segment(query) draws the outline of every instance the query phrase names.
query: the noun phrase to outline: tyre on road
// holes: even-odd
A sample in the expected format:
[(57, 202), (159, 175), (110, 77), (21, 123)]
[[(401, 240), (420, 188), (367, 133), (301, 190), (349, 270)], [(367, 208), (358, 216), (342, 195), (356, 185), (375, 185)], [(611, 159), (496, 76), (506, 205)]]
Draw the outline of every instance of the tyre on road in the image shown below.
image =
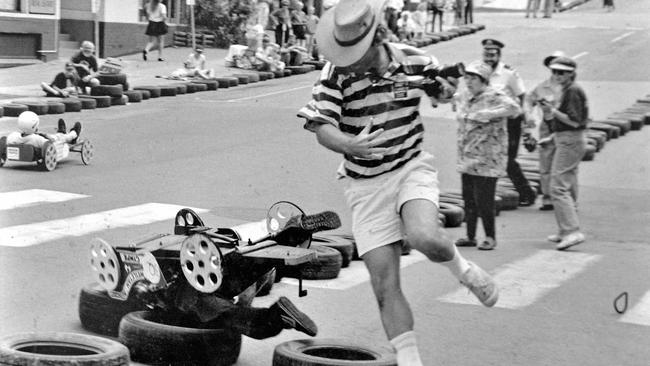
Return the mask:
[(125, 301), (117, 300), (108, 296), (107, 292), (96, 283), (92, 283), (83, 287), (80, 293), (78, 311), (80, 320), (83, 328), (92, 332), (103, 335), (115, 337), (118, 337), (119, 324), (123, 316), (132, 312), (146, 309), (146, 306), (135, 298), (130, 298)]
[(275, 347), (272, 366), (396, 366), (397, 362), (394, 353), (384, 348), (368, 345), (346, 339), (306, 339), (302, 340), (294, 340), (282, 343)]
[(130, 366), (129, 351), (125, 346), (115, 341), (95, 336), (71, 333), (57, 332), (45, 332), (43, 333), (21, 333), (0, 338), (0, 365), (38, 365), (57, 366), (61, 365), (90, 366)]
[(241, 334), (228, 329), (201, 329), (201, 322), (180, 314), (146, 311), (138, 311), (127, 314), (123, 317), (119, 327), (119, 341), (128, 347), (134, 361), (152, 365), (170, 365), (187, 366), (191, 365), (204, 366), (225, 366), (234, 364), (237, 360), (241, 349)]

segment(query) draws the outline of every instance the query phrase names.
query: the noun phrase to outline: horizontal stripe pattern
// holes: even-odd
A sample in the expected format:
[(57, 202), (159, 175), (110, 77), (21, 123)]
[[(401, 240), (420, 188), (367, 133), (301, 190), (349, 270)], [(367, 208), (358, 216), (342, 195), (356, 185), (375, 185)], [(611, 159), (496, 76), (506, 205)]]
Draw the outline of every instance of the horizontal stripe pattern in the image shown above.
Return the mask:
[[(382, 137), (388, 140), (380, 147), (386, 147), (387, 151), (381, 159), (361, 159), (346, 155), (343, 167), (348, 176), (354, 178), (370, 178), (399, 168), (420, 152), (424, 131), (419, 112), (420, 99), (426, 96), (423, 90), (405, 82), (403, 88), (395, 88), (395, 81), (384, 79), (371, 79), (370, 74), (358, 76), (341, 73), (339, 69), (328, 63), (323, 69), (319, 78), (312, 90), (312, 100), (298, 112), (298, 116), (309, 120), (305, 128), (314, 131), (314, 124), (332, 124), (345, 133), (356, 136), (371, 122), (373, 131), (384, 129)], [(438, 65), (434, 58), (418, 54), (407, 54), (392, 46), (387, 46), (393, 61), (397, 64), (395, 76), (404, 75), (422, 75)]]
[[(496, 270), (493, 277), (499, 288), (499, 299), (495, 306), (500, 308), (517, 309), (529, 306), (550, 291), (558, 287), (601, 259), (600, 255), (582, 253), (542, 250), (531, 256), (517, 261), (506, 264)], [(464, 287), (439, 298), (440, 301), (454, 303), (480, 305), (476, 298)]]
[(0, 193), (0, 211), (32, 206), (39, 204), (61, 202), (88, 197), (87, 195), (56, 191), (39, 189), (30, 189), (18, 191)]
[[(31, 246), (71, 236), (81, 236), (100, 231), (123, 227), (143, 225), (174, 218), (177, 212), (185, 206), (156, 203), (148, 203), (140, 205), (121, 208), (62, 219), (0, 228), (0, 246), (21, 247)], [(208, 210), (192, 208), (197, 214)], [(170, 230), (173, 226), (173, 222), (170, 222)]]

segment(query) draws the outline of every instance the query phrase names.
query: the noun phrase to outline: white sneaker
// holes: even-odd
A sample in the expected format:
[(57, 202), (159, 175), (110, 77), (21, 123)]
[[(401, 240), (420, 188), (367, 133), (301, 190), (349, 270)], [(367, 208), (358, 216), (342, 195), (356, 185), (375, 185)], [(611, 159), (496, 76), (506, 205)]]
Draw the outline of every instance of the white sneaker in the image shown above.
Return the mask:
[(564, 237), (562, 240), (556, 247), (557, 250), (565, 250), (571, 247), (582, 243), (585, 241), (585, 235), (579, 232), (574, 232)]
[(556, 243), (560, 243), (562, 241), (562, 237), (558, 234), (551, 234), (553, 235), (549, 235), (547, 238), (548, 241)]
[(470, 267), (461, 277), (461, 283), (469, 289), (481, 302), (485, 307), (491, 307), (495, 305), (498, 299), (498, 289), (493, 279), (489, 274), (472, 262), (468, 261)]

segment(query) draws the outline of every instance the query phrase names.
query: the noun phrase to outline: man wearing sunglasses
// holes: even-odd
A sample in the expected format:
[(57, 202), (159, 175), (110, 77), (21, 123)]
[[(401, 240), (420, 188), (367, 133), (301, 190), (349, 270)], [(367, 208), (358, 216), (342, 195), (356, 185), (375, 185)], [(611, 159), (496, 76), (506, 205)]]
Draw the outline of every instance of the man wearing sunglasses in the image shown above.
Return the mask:
[[(485, 39), (482, 41), (483, 49), (483, 62), (491, 66), (493, 71), (490, 76), (489, 84), (495, 89), (503, 92), (522, 107), (525, 94), (525, 87), (523, 81), (516, 70), (501, 61), (501, 50), (506, 46), (501, 42), (494, 39)], [(516, 159), (522, 134), (522, 127), (524, 127), (524, 135), (530, 135), (530, 131), (534, 126), (523, 126), (524, 122), (523, 114), (508, 118), (507, 122), (508, 144), (507, 174), (519, 194), (519, 206), (530, 206), (534, 204), (536, 198), (536, 194), (525, 177)]]
[(564, 250), (584, 242), (585, 238), (580, 229), (576, 206), (578, 190), (578, 166), (585, 152), (584, 131), (586, 127), (588, 116), (588, 108), (586, 95), (584, 91), (575, 81), (577, 64), (573, 59), (566, 57), (556, 57), (550, 64), (553, 81), (562, 87), (562, 92), (559, 105), (557, 109), (549, 103), (542, 103), (546, 123), (550, 122), (553, 138), (556, 148), (551, 167), (550, 193), (559, 230), (557, 234), (549, 235), (548, 240), (557, 243), (556, 249)]

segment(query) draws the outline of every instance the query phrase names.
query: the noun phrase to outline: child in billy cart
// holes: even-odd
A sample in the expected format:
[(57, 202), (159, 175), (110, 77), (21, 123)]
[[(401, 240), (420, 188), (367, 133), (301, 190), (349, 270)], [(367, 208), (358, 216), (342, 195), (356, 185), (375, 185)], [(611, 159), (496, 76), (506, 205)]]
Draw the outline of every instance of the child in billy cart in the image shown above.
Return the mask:
[(19, 131), (12, 132), (7, 137), (7, 144), (25, 144), (30, 145), (36, 148), (42, 148), (47, 141), (51, 141), (57, 144), (75, 144), (81, 132), (81, 122), (76, 122), (71, 130), (66, 133), (66, 126), (63, 119), (59, 119), (57, 132), (53, 134), (38, 133), (38, 129), (40, 124), (40, 118), (34, 112), (26, 111), (20, 114), (17, 122)]

